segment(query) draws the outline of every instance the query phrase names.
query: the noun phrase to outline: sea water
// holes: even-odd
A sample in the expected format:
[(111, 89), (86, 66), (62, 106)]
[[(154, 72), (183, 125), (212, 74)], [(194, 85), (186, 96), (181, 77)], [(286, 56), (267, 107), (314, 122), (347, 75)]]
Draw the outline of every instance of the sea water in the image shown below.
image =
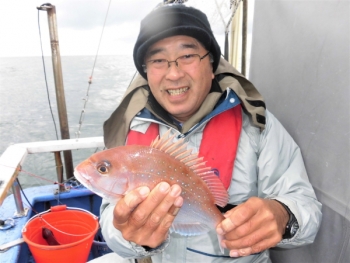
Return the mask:
[[(8, 146), (18, 143), (56, 140), (55, 121), (59, 138), (60, 132), (51, 57), (44, 57), (49, 96), (46, 89), (45, 76), (43, 65), (43, 59), (39, 57), (19, 57), (15, 58), (0, 58), (0, 155), (4, 152)], [(132, 79), (136, 71), (133, 63), (132, 56), (99, 56), (94, 67), (95, 56), (68, 56), (61, 58), (64, 87), (70, 134), (70, 138), (75, 138), (78, 131), (80, 118), (89, 85), (88, 80), (92, 73), (92, 82), (90, 86), (88, 100), (81, 129), (80, 138), (102, 136), (103, 132), (102, 125), (118, 105), (125, 91)], [(54, 157), (53, 153), (29, 154), (22, 168), (26, 172), (21, 172), (18, 177), (22, 186), (26, 187), (46, 184), (57, 181)], [(97, 150), (101, 149), (72, 150), (74, 166)], [(52, 108), (53, 118), (51, 114), (49, 100)]]

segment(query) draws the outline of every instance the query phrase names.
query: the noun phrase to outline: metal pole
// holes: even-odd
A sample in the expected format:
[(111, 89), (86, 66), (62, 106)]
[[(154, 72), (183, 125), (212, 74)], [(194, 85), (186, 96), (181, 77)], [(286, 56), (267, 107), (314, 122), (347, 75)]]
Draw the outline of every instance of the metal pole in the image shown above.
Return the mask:
[(248, 7), (248, 0), (243, 0), (243, 12), (242, 31), (242, 74), (245, 75), (246, 75), (246, 64), (247, 60), (246, 56), (247, 44), (247, 33)]
[(14, 197), (17, 212), (17, 216), (19, 217), (24, 215), (25, 213), (21, 196), (19, 185), (17, 181), (18, 180), (15, 180), (12, 185), (12, 189)]
[[(50, 36), (54, 77), (55, 82), (56, 96), (58, 111), (60, 125), (61, 135), (61, 139), (70, 139), (69, 129), (66, 106), (63, 79), (61, 61), (59, 45), (57, 26), (56, 11), (55, 6), (49, 4), (45, 4), (37, 8), (41, 10), (47, 11)], [(67, 179), (73, 176), (73, 166), (72, 155), (71, 151), (63, 151), (66, 176)]]
[(63, 167), (61, 157), (61, 152), (57, 151), (59, 152), (54, 152), (55, 157), (56, 169), (57, 175), (59, 186), (58, 192), (64, 192), (65, 190), (65, 188), (63, 184)]

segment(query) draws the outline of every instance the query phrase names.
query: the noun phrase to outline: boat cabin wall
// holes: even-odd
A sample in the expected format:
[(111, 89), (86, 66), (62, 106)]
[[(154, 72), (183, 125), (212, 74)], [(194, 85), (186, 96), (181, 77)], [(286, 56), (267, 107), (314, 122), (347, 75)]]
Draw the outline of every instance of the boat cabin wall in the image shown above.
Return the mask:
[(251, 61), (250, 66), (250, 79), (255, 85), (265, 98), (267, 107), (281, 122), (299, 145), (301, 149), (310, 180), (314, 188), (319, 201), (323, 204), (323, 220), (314, 244), (299, 249), (272, 251), (272, 262), (326, 262), (349, 262), (350, 256), (350, 193), (349, 189), (350, 183), (349, 171), (350, 149), (349, 131), (350, 125), (349, 65), (350, 61), (349, 49), (350, 1), (286, 1), (266, 0), (264, 1), (255, 1)]

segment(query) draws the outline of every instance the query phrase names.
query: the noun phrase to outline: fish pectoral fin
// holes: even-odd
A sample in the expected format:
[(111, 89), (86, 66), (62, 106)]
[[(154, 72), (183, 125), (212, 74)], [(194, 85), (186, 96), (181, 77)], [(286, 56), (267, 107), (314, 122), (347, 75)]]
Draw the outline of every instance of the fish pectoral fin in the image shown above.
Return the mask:
[(223, 255), (225, 253), (224, 249), (222, 245), (222, 240), (223, 242), (224, 237), (220, 235), (217, 235), (219, 245), (220, 249), (220, 251)]
[(183, 236), (194, 236), (204, 234), (210, 231), (211, 229), (208, 225), (200, 223), (173, 223), (172, 227), (170, 229), (171, 232), (177, 233)]

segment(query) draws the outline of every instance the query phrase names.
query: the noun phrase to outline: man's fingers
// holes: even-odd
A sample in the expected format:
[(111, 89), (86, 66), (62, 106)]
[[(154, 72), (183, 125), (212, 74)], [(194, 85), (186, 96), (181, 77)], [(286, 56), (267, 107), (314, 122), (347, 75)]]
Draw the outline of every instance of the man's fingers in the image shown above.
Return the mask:
[(177, 185), (171, 186), (165, 182), (161, 182), (150, 192), (149, 187), (140, 187), (132, 191), (126, 195), (118, 202), (114, 210), (114, 225), (118, 230), (125, 222), (137, 228), (145, 224), (149, 219), (148, 225), (152, 224), (156, 225), (160, 224), (161, 220), (173, 204), (175, 199), (181, 194), (181, 188)]
[(127, 194), (124, 199), (125, 204), (132, 210), (136, 208), (149, 194), (150, 193), (150, 189), (148, 187), (144, 186), (143, 187), (137, 188), (136, 191), (133, 191), (132, 194)]
[[(271, 233), (267, 233), (267, 231), (261, 229), (257, 229), (259, 230), (253, 232), (248, 235), (242, 236), (236, 236), (235, 233), (230, 233), (225, 236), (225, 240), (223, 242), (225, 243), (225, 247), (229, 249), (239, 249), (244, 248), (251, 247), (260, 242), (264, 240), (268, 237), (269, 238), (271, 237)], [(234, 231), (233, 231), (231, 232), (236, 232)]]
[(251, 219), (251, 218), (255, 213), (255, 211), (242, 207), (241, 209), (238, 207), (235, 211), (230, 211), (230, 213), (224, 215), (226, 218), (217, 226), (216, 230), (219, 235), (223, 235), (231, 231), (244, 224)]
[(114, 227), (121, 231), (123, 236), (126, 240), (134, 242), (138, 244), (152, 247), (156, 247), (167, 237), (169, 229), (173, 222), (183, 203), (183, 199), (181, 195), (181, 187), (175, 184), (171, 186), (166, 182), (161, 182), (151, 190), (147, 187), (141, 187), (134, 190), (123, 197), (117, 204), (114, 209), (114, 219), (113, 221)]
[(249, 223), (250, 220), (254, 217), (261, 207), (262, 205), (262, 201), (258, 198), (251, 197), (247, 202), (246, 202), (238, 206), (224, 214), (225, 219), (217, 226), (217, 232), (219, 235), (223, 235), (245, 224)]
[(116, 205), (114, 211), (114, 224), (122, 224), (126, 222), (129, 218), (134, 209), (142, 202), (146, 199), (150, 192), (149, 188), (145, 186), (143, 186), (133, 190), (122, 198), (119, 201)]
[(172, 224), (175, 219), (176, 216), (180, 210), (180, 209), (183, 204), (183, 198), (179, 195), (181, 195), (181, 188), (177, 185), (173, 185), (168, 198), (170, 199), (169, 201), (165, 201), (164, 207), (162, 209), (162, 213), (164, 213), (164, 215), (161, 224), (160, 231), (168, 232), (168, 231)]
[(252, 254), (259, 253), (262, 251), (274, 246), (281, 240), (279, 235), (268, 230), (265, 230), (260, 229), (248, 235), (241, 238), (238, 238), (234, 240), (226, 239), (222, 241), (222, 246), (230, 250), (230, 257), (236, 257), (247, 256)]
[(281, 240), (283, 234), (281, 229), (286, 223), (287, 217), (277, 202), (273, 200), (267, 200), (256, 198), (250, 198), (247, 202), (239, 206), (225, 214), (225, 219), (217, 226), (217, 233), (224, 236), (224, 240), (222, 242), (222, 246), (230, 250), (230, 254), (232, 257), (245, 256), (256, 253), (274, 246)]
[[(174, 185), (168, 188), (162, 195), (156, 192), (154, 197), (150, 196), (153, 195), (153, 190), (148, 198), (158, 204), (152, 209), (152, 210), (149, 216), (148, 226), (156, 231), (167, 232), (178, 211), (177, 208), (181, 207), (182, 203), (182, 197), (180, 197), (181, 193), (181, 187), (177, 185)], [(143, 210), (143, 206), (147, 205), (146, 201), (139, 206), (138, 210), (141, 209)], [(161, 226), (159, 230), (156, 230), (157, 226)], [(159, 190), (163, 186), (159, 185)], [(149, 209), (148, 205), (145, 209)], [(163, 188), (163, 192), (164, 190), (167, 188)]]
[(183, 198), (179, 196), (180, 197), (177, 197), (175, 201), (173, 206), (169, 209), (168, 213), (173, 216), (175, 217), (178, 213), (180, 209), (183, 204)]
[(145, 223), (150, 216), (150, 220), (155, 222), (156, 223), (161, 219), (161, 215), (158, 214), (160, 213), (155, 213), (155, 211), (162, 202), (170, 190), (170, 186), (169, 184), (165, 182), (161, 182), (153, 189), (147, 197), (133, 212), (130, 216), (129, 220), (131, 224), (135, 225), (139, 225)]
[(253, 254), (259, 253), (264, 250), (268, 249), (272, 246), (274, 246), (279, 242), (273, 243), (270, 242), (272, 241), (264, 239), (257, 243), (252, 246), (248, 247), (238, 248), (240, 249), (234, 249), (230, 250), (230, 256), (233, 257), (238, 257), (247, 256)]
[[(170, 189), (168, 194), (164, 197), (158, 206), (154, 209), (154, 213), (159, 215), (160, 216), (164, 216), (169, 213), (170, 214), (174, 214), (174, 212), (176, 213), (174, 216), (177, 214), (176, 209), (177, 206), (178, 208), (182, 206), (182, 197), (180, 197), (181, 193), (181, 187), (177, 185), (173, 185)], [(170, 208), (171, 210), (174, 206), (173, 211), (170, 212)]]

